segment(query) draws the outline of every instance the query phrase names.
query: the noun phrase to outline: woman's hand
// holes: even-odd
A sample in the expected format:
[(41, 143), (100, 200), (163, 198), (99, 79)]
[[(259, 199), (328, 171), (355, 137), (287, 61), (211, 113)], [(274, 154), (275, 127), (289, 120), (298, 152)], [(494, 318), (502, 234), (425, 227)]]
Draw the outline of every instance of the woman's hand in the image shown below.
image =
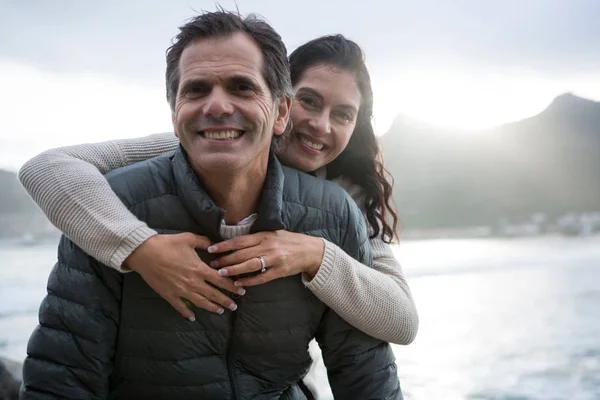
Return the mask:
[(190, 233), (157, 235), (151, 237), (141, 244), (124, 262), (124, 266), (139, 273), (147, 284), (174, 307), (180, 314), (191, 321), (195, 321), (195, 314), (185, 305), (185, 299), (200, 308), (220, 314), (224, 312), (224, 307), (233, 311), (238, 307), (231, 299), (210, 284), (240, 295), (245, 293), (244, 288), (236, 287), (230, 279), (219, 276), (217, 272), (204, 263), (198, 256), (195, 248), (205, 249), (212, 244), (208, 238)]
[(307, 235), (280, 230), (272, 232), (262, 232), (249, 235), (244, 235), (212, 245), (207, 249), (211, 253), (234, 252), (216, 259), (210, 264), (214, 268), (218, 268), (219, 276), (232, 276), (261, 270), (262, 266), (259, 257), (263, 257), (267, 270), (255, 276), (239, 279), (235, 282), (235, 286), (252, 286), (262, 284), (280, 278), (301, 273), (306, 280), (311, 280), (317, 273), (322, 262), (325, 247), (322, 239)]

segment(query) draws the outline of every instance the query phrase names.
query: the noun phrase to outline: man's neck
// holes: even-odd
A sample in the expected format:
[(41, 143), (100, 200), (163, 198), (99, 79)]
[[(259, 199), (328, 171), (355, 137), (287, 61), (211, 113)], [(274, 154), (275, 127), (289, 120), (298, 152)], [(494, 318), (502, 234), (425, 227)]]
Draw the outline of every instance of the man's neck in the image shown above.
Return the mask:
[(226, 224), (231, 225), (235, 224), (257, 211), (261, 193), (265, 182), (266, 174), (266, 167), (258, 170), (234, 172), (229, 171), (222, 173), (196, 171), (198, 175), (215, 204), (226, 212), (224, 217)]

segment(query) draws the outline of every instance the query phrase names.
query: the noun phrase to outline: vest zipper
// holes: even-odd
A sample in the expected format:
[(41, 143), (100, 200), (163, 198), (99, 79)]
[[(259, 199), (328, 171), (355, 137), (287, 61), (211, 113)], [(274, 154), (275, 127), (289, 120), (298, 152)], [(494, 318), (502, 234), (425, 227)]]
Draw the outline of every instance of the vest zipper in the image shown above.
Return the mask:
[[(227, 348), (226, 353), (226, 361), (227, 371), (230, 383), (231, 395), (231, 400), (237, 400), (237, 391), (233, 369), (233, 343), (234, 335), (235, 323), (237, 319), (237, 311), (233, 311), (232, 313), (230, 325), (230, 332), (228, 338)], [(225, 212), (222, 209), (219, 213), (219, 221), (223, 220)], [(223, 241), (224, 239), (219, 232), (218, 234), (217, 235), (220, 240), (218, 241)], [(218, 231), (220, 230), (221, 223), (219, 222), (219, 226)], [(230, 312), (229, 310), (224, 312)]]
[(231, 330), (228, 338), (228, 342), (226, 354), (226, 358), (227, 370), (230, 382), (231, 391), (232, 395), (231, 400), (237, 400), (237, 391), (233, 369), (233, 344), (235, 323), (237, 319), (237, 311), (233, 311), (232, 314), (230, 326)]

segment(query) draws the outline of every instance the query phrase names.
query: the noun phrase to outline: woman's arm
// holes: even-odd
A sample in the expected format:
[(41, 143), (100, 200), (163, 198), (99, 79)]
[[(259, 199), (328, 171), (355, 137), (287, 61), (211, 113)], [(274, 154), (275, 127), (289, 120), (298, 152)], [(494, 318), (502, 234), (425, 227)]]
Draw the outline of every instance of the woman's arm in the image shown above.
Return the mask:
[(334, 244), (321, 238), (281, 230), (272, 232), (262, 232), (241, 236), (210, 246), (207, 251), (214, 253), (234, 252), (213, 260), (211, 267), (219, 269), (219, 275), (224, 276), (240, 275), (261, 270), (262, 264), (258, 257), (262, 257), (267, 268), (264, 273), (238, 279), (235, 284), (245, 287), (260, 285), (272, 280), (294, 275), (301, 274), (306, 285), (316, 296), (350, 324), (370, 335), (381, 340), (399, 344), (410, 344), (414, 339), (418, 329), (418, 316), (412, 296), (400, 266), (392, 253), (391, 246), (377, 238), (370, 241), (374, 255), (372, 268), (360, 263)]
[(160, 295), (186, 318), (192, 320), (196, 317), (181, 299), (187, 299), (196, 306), (217, 313), (224, 313), (224, 307), (231, 309), (236, 307), (233, 300), (205, 282), (235, 293), (243, 294), (244, 290), (234, 286), (231, 280), (218, 276), (216, 272), (201, 261), (194, 249), (207, 247), (211, 244), (207, 238), (187, 233), (175, 235), (159, 235), (131, 213), (114, 193), (102, 174), (115, 169), (159, 155), (177, 148), (179, 142), (174, 135), (166, 133), (141, 138), (80, 145), (49, 150), (28, 161), (19, 172), (21, 182), (52, 223), (87, 253), (101, 262), (121, 272), (136, 271)]
[(86, 252), (101, 262), (121, 271), (123, 261), (141, 244), (157, 233), (131, 214), (111, 189), (103, 174), (115, 169), (156, 156), (175, 149), (179, 142), (172, 133), (164, 133), (135, 139), (119, 140), (93, 144), (85, 144), (48, 150), (27, 161), (19, 172), (19, 179), (30, 195), (54, 225), (63, 232)]
[(377, 238), (370, 240), (374, 256), (372, 268), (365, 266), (348, 255), (335, 244), (325, 241), (325, 249), (321, 265), (314, 278), (305, 285), (321, 300), (352, 325), (373, 337), (393, 343), (406, 345), (411, 343), (417, 335), (419, 321), (418, 314), (410, 290), (400, 265), (394, 256), (390, 245)]

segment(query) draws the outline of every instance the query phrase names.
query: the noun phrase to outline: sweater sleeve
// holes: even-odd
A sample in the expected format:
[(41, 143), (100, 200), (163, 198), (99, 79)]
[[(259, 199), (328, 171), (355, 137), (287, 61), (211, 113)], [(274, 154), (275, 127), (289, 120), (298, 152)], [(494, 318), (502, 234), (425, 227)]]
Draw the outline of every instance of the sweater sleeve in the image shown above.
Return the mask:
[(378, 238), (370, 239), (373, 256), (372, 268), (367, 267), (344, 252), (341, 248), (326, 240), (323, 261), (316, 276), (305, 285), (321, 300), (352, 325), (375, 338), (398, 344), (410, 344), (416, 336), (419, 322), (418, 315), (410, 290), (402, 270), (389, 245)]
[(19, 179), (30, 195), (52, 223), (86, 252), (104, 264), (123, 272), (121, 266), (125, 259), (142, 243), (157, 233), (130, 213), (113, 191), (103, 175), (112, 170), (174, 150), (179, 142), (173, 134), (165, 133), (135, 139), (119, 140), (93, 144), (85, 144), (48, 150), (27, 161), (19, 171)]

